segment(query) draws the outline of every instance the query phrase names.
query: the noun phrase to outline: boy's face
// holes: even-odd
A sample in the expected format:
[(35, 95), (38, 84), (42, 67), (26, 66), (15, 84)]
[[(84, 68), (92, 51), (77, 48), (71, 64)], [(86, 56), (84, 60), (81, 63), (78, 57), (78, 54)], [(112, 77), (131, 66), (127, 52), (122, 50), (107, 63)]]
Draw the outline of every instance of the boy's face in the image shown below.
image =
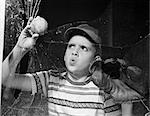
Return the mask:
[(95, 51), (96, 51), (92, 44), (89, 40), (82, 36), (78, 35), (74, 36), (70, 39), (70, 40), (67, 47), (64, 58), (65, 64), (68, 70), (69, 71), (74, 74), (77, 75), (84, 76), (88, 74), (89, 72), (89, 68), (90, 64), (94, 59)]

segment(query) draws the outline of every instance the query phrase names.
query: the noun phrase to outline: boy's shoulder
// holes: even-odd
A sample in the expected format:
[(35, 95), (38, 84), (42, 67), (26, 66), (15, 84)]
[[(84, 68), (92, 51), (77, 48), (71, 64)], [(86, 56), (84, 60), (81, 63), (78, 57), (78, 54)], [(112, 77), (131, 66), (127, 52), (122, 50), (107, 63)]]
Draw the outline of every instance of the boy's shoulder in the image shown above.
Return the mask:
[(48, 70), (47, 72), (51, 75), (49, 76), (55, 77), (64, 78), (65, 74), (66, 76), (66, 71), (62, 71), (54, 70)]

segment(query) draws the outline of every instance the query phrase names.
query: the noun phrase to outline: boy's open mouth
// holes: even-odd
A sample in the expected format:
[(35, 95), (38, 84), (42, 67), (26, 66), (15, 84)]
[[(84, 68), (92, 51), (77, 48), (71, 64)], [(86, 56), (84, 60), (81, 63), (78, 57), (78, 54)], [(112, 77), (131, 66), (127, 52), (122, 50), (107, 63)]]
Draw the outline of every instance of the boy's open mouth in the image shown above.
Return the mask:
[(71, 59), (69, 63), (71, 64), (69, 65), (73, 65), (72, 66), (76, 64), (77, 60), (73, 59)]

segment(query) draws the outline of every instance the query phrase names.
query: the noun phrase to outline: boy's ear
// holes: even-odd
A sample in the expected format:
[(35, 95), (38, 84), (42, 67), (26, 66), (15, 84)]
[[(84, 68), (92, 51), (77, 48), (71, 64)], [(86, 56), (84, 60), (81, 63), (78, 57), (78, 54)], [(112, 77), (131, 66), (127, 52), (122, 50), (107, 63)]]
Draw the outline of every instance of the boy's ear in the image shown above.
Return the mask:
[(96, 56), (92, 63), (91, 63), (89, 68), (89, 72), (92, 73), (96, 70), (101, 70), (102, 60), (100, 56), (98, 56), (100, 55)]

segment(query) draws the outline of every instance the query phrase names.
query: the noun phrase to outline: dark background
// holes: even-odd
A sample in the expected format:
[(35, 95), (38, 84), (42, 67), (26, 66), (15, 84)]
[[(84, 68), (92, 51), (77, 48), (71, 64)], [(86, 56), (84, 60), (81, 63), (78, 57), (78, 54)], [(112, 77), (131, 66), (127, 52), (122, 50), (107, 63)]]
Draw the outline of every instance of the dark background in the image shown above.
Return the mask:
[(96, 0), (43, 0), (40, 6), (40, 8), (39, 15), (45, 17), (49, 24), (49, 28), (52, 29), (64, 24), (77, 21), (89, 21), (94, 20), (98, 18), (102, 18), (108, 24), (102, 25), (103, 29), (107, 31), (105, 35), (103, 35), (105, 40), (103, 40), (105, 45), (106, 44), (118, 46), (123, 46), (127, 44), (132, 44), (136, 42), (141, 39), (148, 34), (149, 18), (149, 1), (147, 0)]

